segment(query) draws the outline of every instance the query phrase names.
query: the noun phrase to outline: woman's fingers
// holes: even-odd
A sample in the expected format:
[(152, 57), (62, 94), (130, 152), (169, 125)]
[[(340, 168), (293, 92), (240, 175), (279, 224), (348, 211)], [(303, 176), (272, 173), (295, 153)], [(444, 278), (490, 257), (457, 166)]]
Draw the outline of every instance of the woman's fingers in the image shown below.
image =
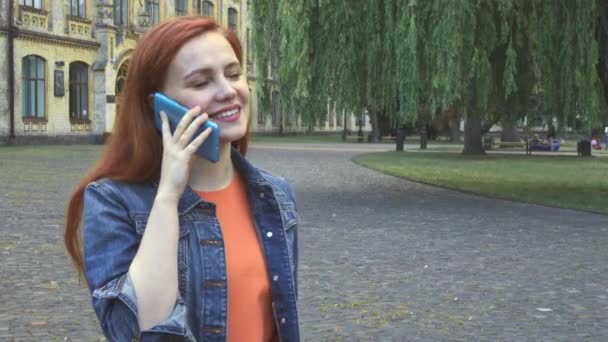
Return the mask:
[(212, 131), (212, 127), (209, 127), (203, 131), (200, 135), (193, 140), (188, 145), (185, 149), (188, 153), (194, 153), (207, 138), (208, 138)]
[(161, 128), (162, 134), (163, 144), (166, 145), (166, 143), (172, 139), (171, 136), (168, 119), (166, 114), (164, 111), (160, 111), (161, 123)]
[(201, 109), (199, 106), (194, 106), (196, 107), (191, 108), (182, 118), (177, 126), (173, 135), (173, 141), (178, 142), (181, 136), (187, 128), (188, 127), (189, 127), (195, 116), (199, 114)]
[(178, 140), (178, 145), (183, 148), (191, 142), (192, 138), (199, 128), (207, 120), (208, 116), (206, 113), (196, 117), (190, 124)]

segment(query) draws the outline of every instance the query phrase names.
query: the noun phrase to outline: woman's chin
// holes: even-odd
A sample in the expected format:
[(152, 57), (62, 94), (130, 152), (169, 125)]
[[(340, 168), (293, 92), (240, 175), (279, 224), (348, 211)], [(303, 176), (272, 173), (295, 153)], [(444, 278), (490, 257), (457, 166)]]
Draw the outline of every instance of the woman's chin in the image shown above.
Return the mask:
[(220, 142), (223, 143), (231, 143), (239, 140), (245, 137), (246, 131), (246, 129), (241, 129), (233, 128), (235, 129), (231, 129), (223, 131), (220, 128)]

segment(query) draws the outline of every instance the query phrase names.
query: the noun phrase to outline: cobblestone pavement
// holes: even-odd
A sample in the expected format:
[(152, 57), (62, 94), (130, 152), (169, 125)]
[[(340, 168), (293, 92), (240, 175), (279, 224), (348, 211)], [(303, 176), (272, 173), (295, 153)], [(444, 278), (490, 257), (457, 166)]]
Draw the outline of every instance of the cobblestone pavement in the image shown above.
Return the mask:
[[(250, 156), (254, 163), (292, 180), (296, 189), (301, 220), (300, 312), (302, 330), (305, 341), (607, 341), (608, 334), (608, 216), (488, 199), (422, 185), (377, 173), (354, 164), (349, 159), (362, 148), (349, 144), (307, 149), (264, 144), (253, 147)], [(61, 239), (65, 203), (74, 184), (94, 159), (100, 148), (92, 146), (25, 148), (0, 148), (0, 256), (0, 341), (99, 341), (103, 339), (91, 307), (88, 293), (79, 283), (65, 255)]]

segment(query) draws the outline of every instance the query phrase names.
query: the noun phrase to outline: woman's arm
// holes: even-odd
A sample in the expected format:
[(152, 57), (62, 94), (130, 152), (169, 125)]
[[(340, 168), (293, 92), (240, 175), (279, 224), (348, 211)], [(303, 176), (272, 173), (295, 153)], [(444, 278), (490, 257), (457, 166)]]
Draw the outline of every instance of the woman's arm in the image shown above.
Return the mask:
[(191, 160), (194, 153), (211, 133), (210, 127), (193, 140), (193, 136), (197, 129), (208, 119), (206, 114), (198, 116), (201, 107), (195, 107), (187, 112), (171, 135), (166, 114), (161, 111), (163, 147), (163, 157), (159, 187), (140, 246), (129, 270), (137, 296), (137, 304), (140, 312), (139, 321), (142, 330), (146, 330), (169, 317), (178, 294), (178, 278), (177, 261), (179, 230), (177, 207), (189, 178)]
[(179, 228), (176, 199), (160, 196), (156, 196), (140, 246), (129, 268), (129, 272), (137, 295), (137, 303), (139, 314), (139, 322), (141, 330), (146, 330), (154, 326), (168, 317), (172, 311), (178, 296), (178, 274), (177, 261)]

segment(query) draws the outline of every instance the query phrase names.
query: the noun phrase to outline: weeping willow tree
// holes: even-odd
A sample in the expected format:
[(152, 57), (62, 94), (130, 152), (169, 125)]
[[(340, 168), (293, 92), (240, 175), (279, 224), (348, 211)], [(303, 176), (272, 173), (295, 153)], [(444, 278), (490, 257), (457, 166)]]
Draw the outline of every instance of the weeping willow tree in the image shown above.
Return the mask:
[[(606, 87), (601, 81), (602, 70), (598, 45), (606, 31), (607, 3), (599, 0), (424, 0), (256, 0), (253, 7), (257, 60), (258, 66), (271, 65), (280, 94), (281, 109), (285, 112), (298, 114), (309, 127), (325, 119), (327, 102), (335, 103), (337, 110), (355, 113), (367, 112), (377, 135), (379, 117), (402, 122), (427, 123), (439, 112), (449, 108), (457, 108), (465, 117), (464, 154), (483, 154), (482, 134), (499, 121), (505, 125), (520, 121), (528, 114), (533, 101), (546, 118), (556, 119), (562, 128), (572, 124), (576, 118), (583, 118), (588, 130), (606, 117), (605, 105)], [(268, 69), (259, 67), (261, 109), (268, 108)]]
[[(608, 12), (608, 4), (604, 1), (575, 0), (558, 0), (554, 1), (539, 1), (536, 7), (536, 20), (532, 34), (535, 44), (534, 52), (538, 63), (542, 89), (542, 109), (555, 117), (561, 129), (567, 126), (574, 127), (576, 118), (582, 122), (582, 130), (588, 134), (594, 126), (606, 119), (606, 84), (601, 83), (600, 76), (606, 72), (606, 63), (602, 66), (599, 53), (600, 43), (608, 31), (606, 24), (606, 16)], [(604, 62), (607, 52), (604, 44)]]

